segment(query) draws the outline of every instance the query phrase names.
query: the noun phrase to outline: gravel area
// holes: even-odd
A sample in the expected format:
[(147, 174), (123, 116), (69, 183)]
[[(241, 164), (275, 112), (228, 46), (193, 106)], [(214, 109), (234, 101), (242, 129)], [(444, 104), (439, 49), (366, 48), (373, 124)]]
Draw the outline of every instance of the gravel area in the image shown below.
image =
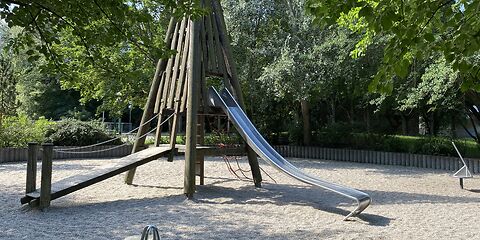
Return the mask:
[[(123, 184), (123, 175), (116, 176), (100, 183), (53, 201), (51, 207), (43, 212), (20, 204), (19, 200), (23, 196), (26, 168), (25, 163), (0, 165), (0, 239), (122, 239), (134, 235), (139, 235), (144, 226), (151, 224), (158, 225), (162, 239), (480, 239), (480, 178), (465, 179), (465, 191), (459, 188), (457, 179), (451, 178), (451, 172), (403, 167), (303, 159), (290, 159), (292, 163), (305, 171), (329, 181), (353, 187), (371, 194), (373, 203), (361, 216), (350, 221), (343, 221), (343, 217), (353, 210), (354, 205), (351, 200), (324, 190), (308, 186), (278, 172), (274, 168), (262, 163), (261, 167), (275, 179), (276, 184), (264, 174), (263, 188), (257, 190), (251, 182), (239, 180), (229, 172), (222, 157), (208, 158), (205, 164), (206, 177), (204, 186), (198, 186), (194, 200), (186, 200), (183, 194), (183, 176), (184, 160), (178, 157), (172, 164), (163, 159), (155, 161), (138, 168), (134, 187)], [(82, 160), (54, 161), (53, 181), (85, 172), (112, 160)], [(247, 161), (243, 158), (239, 160), (241, 168), (248, 169)]]

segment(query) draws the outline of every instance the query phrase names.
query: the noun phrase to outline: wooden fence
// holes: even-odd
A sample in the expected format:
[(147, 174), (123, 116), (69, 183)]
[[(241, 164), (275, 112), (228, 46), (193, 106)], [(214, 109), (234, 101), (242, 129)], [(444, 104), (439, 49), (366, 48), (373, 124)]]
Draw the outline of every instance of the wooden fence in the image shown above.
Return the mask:
[[(109, 158), (122, 157), (130, 154), (132, 149), (132, 145), (114, 146), (109, 146), (98, 146), (90, 148), (85, 149), (71, 150), (71, 152), (76, 152), (74, 153), (54, 152), (53, 157), (55, 159), (73, 159), (96, 158)], [(27, 160), (28, 148), (0, 148), (0, 163), (13, 162), (26, 162)], [(55, 146), (55, 149), (69, 149), (76, 148), (78, 147), (66, 146), (67, 147), (59, 146)], [(88, 153), (79, 153), (77, 152), (90, 152)], [(110, 148), (114, 149), (108, 150)]]
[[(283, 146), (273, 146), (282, 156), (289, 157), (343, 161), (388, 165), (395, 165), (445, 170), (452, 171), (458, 170), (463, 165), (458, 157), (435, 156), (427, 155), (374, 151), (362, 150), (344, 149), (298, 146)], [(472, 173), (480, 173), (480, 159), (474, 159), (464, 158), (469, 168)]]
[[(403, 153), (385, 152), (362, 150), (326, 148), (316, 147), (293, 146), (273, 146), (282, 156), (289, 157), (343, 161), (387, 165), (395, 165), (455, 171), (459, 169), (462, 165), (458, 157), (435, 156)], [(95, 151), (91, 153), (75, 154), (54, 152), (54, 159), (102, 158), (117, 157), (122, 157), (131, 153), (132, 145), (126, 145), (107, 151), (100, 151), (111, 148), (116, 146), (98, 146), (93, 148), (77, 150), (71, 150), (75, 152)], [(27, 148), (0, 148), (0, 163), (27, 161)], [(480, 173), (480, 159), (474, 159), (466, 158), (465, 160), (470, 170), (473, 174)], [(62, 147), (56, 146), (55, 149), (67, 149), (76, 147)]]

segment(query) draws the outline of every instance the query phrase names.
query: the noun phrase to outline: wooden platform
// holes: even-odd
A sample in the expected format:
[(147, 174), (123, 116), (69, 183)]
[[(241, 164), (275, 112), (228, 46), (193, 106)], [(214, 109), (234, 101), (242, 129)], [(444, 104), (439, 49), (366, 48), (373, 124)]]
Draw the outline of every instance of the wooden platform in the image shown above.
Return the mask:
[[(170, 147), (163, 146), (161, 147), (148, 148), (139, 152), (124, 157), (117, 160), (113, 163), (98, 167), (83, 175), (79, 175), (66, 178), (52, 184), (51, 196), (51, 200), (53, 200), (71, 193), (89, 186), (109, 178), (157, 159), (170, 153)], [(25, 197), (21, 199), (21, 203), (25, 204), (40, 198), (40, 188), (35, 191), (30, 193), (27, 193)]]

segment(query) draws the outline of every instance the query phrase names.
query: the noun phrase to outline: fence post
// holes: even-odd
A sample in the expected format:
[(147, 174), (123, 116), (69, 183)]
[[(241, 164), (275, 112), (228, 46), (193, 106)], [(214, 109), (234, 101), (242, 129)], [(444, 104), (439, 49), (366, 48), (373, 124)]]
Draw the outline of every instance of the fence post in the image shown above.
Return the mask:
[(53, 144), (51, 143), (44, 143), (46, 144), (42, 144), (43, 150), (42, 163), (41, 184), (40, 197), (39, 208), (42, 209), (46, 208), (50, 206), (51, 196), (51, 188), (52, 168), (53, 148)]
[(36, 179), (37, 167), (38, 151), (39, 147), (38, 143), (35, 143), (31, 142), (33, 143), (28, 143), (28, 150), (27, 165), (26, 186), (26, 193), (34, 192), (36, 189)]

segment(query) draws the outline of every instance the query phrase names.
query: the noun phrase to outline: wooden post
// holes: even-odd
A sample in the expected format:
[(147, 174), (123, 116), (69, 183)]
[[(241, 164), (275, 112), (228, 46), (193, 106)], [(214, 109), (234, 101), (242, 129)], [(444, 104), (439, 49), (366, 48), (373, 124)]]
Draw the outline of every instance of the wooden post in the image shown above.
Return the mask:
[(39, 146), (38, 143), (35, 143), (31, 142), (33, 143), (28, 143), (28, 151), (27, 166), (26, 187), (26, 192), (27, 194), (35, 191), (36, 189), (36, 183), (37, 163)]
[[(139, 138), (144, 135), (148, 132), (149, 125), (143, 125), (152, 118), (156, 101), (156, 96), (159, 88), (161, 77), (161, 73), (166, 67), (167, 61), (163, 59), (158, 61), (155, 74), (152, 83), (146, 104), (144, 110), (141, 121), (140, 126), (137, 133), (137, 138), (132, 149), (132, 153), (138, 152), (144, 145), (147, 136)], [(129, 170), (125, 178), (125, 183), (131, 185), (137, 168), (132, 168), (134, 169)], [(171, 18), (169, 26), (169, 31), (164, 41), (168, 44), (171, 39), (172, 35), (171, 29), (173, 28), (174, 22), (173, 18)], [(161, 116), (160, 115), (158, 119), (159, 121)]]
[(200, 41), (199, 37), (200, 29), (200, 22), (197, 20), (191, 22), (190, 35), (190, 50), (188, 62), (188, 75), (187, 106), (186, 143), (185, 158), (185, 166), (184, 193), (188, 198), (192, 198), (195, 191), (195, 181), (196, 149), (197, 127), (197, 117), (199, 98), (199, 91), (201, 72), (201, 62)]
[[(171, 127), (170, 136), (170, 146), (172, 150), (168, 158), (168, 162), (173, 162), (173, 158), (176, 153), (175, 149), (177, 134), (179, 130), (179, 126), (181, 125), (181, 100), (182, 92), (184, 88), (187, 84), (185, 78), (187, 65), (188, 63), (189, 49), (190, 33), (188, 30), (185, 34), (185, 38), (180, 68), (179, 78), (178, 80), (179, 82), (176, 87), (175, 96), (174, 107), (175, 115), (173, 119), (173, 123)], [(184, 21), (187, 26), (187, 31), (189, 28), (189, 19), (183, 19), (182, 24)]]
[(41, 180), (40, 199), (39, 204), (39, 208), (42, 209), (46, 208), (50, 206), (51, 196), (51, 188), (52, 168), (53, 148), (53, 144), (49, 143), (42, 144), (43, 150), (42, 163)]
[[(165, 64), (165, 60), (161, 60), (157, 62), (157, 67), (156, 71), (145, 107), (144, 112), (142, 116), (141, 123), (136, 136), (137, 138), (135, 142), (133, 147), (132, 152), (133, 153), (140, 151), (145, 144), (146, 136), (140, 137), (144, 135), (148, 132), (150, 125), (145, 123), (150, 120), (153, 116), (155, 101), (156, 94), (158, 90), (160, 79), (160, 73), (162, 70), (162, 68)], [(129, 170), (125, 178), (125, 183), (130, 185), (133, 183), (133, 179), (137, 168), (132, 168), (134, 169)]]
[[(219, 29), (220, 37), (223, 43), (223, 46), (225, 51), (226, 59), (230, 68), (233, 89), (235, 90), (233, 94), (234, 94), (243, 110), (246, 110), (244, 101), (240, 85), (238, 78), (236, 67), (233, 57), (229, 39), (227, 35), (226, 27), (224, 17), (223, 10), (218, 0), (212, 0), (214, 10), (218, 16), (219, 24)], [(261, 187), (262, 178), (258, 162), (257, 155), (247, 144), (247, 154), (249, 162), (252, 171), (252, 175), (256, 187)]]

